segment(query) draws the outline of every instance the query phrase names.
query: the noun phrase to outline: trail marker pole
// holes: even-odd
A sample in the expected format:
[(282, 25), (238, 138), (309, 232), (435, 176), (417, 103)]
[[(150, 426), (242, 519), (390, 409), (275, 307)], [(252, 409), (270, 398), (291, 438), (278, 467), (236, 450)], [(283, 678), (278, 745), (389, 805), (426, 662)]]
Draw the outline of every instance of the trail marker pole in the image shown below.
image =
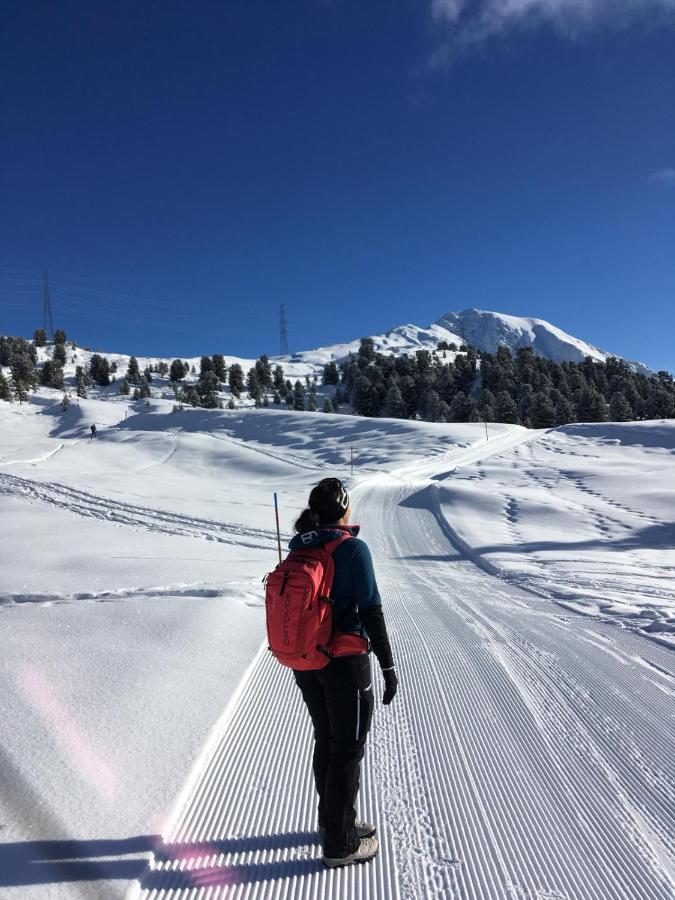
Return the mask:
[(274, 492), (274, 499), (275, 515), (276, 523), (277, 539), (279, 560), (280, 564), (282, 561), (282, 555), (280, 537), (279, 515), (278, 510), (278, 505), (277, 494), (278, 493)]
[(486, 441), (489, 441), (488, 428), (486, 419), (484, 419), (485, 430), (486, 434)]

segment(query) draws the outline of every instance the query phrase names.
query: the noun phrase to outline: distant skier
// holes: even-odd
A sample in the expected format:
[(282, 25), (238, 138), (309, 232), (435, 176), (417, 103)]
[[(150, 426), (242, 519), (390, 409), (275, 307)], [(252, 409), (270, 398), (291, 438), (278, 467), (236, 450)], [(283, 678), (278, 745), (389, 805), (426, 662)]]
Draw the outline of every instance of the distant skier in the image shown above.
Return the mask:
[(90, 439), (94, 439), (96, 436), (96, 425), (92, 423), (90, 427), (91, 432)]
[(290, 550), (303, 550), (328, 544), (333, 556), (334, 576), (330, 593), (335, 634), (331, 646), (330, 661), (322, 668), (307, 670), (294, 669), (294, 678), (301, 691), (314, 727), (313, 771), (319, 800), (318, 811), (319, 828), (323, 844), (323, 863), (330, 868), (371, 860), (379, 850), (375, 825), (356, 820), (355, 805), (359, 787), (360, 767), (374, 706), (369, 653), (371, 646), (379, 662), (385, 681), (384, 704), (389, 704), (397, 692), (397, 679), (370, 552), (366, 544), (357, 537), (359, 525), (348, 525), (351, 513), (350, 499), (347, 490), (338, 478), (327, 478), (318, 483), (310, 493), (309, 506), (294, 523), (298, 533), (290, 542)]

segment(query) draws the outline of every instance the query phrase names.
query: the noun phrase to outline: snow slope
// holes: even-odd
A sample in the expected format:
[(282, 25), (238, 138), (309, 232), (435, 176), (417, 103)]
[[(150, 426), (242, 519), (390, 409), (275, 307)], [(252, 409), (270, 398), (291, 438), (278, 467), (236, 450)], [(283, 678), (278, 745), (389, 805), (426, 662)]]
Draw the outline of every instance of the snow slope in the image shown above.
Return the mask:
[[(494, 353), (502, 345), (514, 352), (523, 347), (531, 347), (537, 355), (549, 358), (556, 362), (581, 362), (587, 356), (601, 362), (614, 355), (565, 332), (545, 320), (507, 315), (503, 313), (472, 309), (459, 312), (449, 312), (427, 328), (409, 324), (399, 326), (384, 333), (372, 336), (376, 350), (382, 353), (411, 354), (420, 349), (435, 350), (440, 340), (459, 347), (465, 342), (483, 351)], [(340, 360), (358, 352), (360, 340), (349, 342), (297, 353), (283, 359), (320, 366), (331, 360)], [(648, 374), (649, 369), (641, 363), (631, 362), (631, 367)], [(454, 353), (450, 352), (448, 359), (454, 359)]]
[(636, 423), (611, 423), (563, 426), (507, 454), (497, 455), (477, 468), (441, 473), (430, 491), (433, 502), (447, 522), (450, 538), (484, 569), (560, 602), (567, 608), (636, 629), (675, 648), (675, 520), (675, 421)]
[[(534, 318), (513, 316), (502, 313), (473, 309), (448, 313), (438, 320), (437, 325), (455, 332), (465, 341), (482, 350), (494, 353), (501, 344), (514, 351), (522, 347), (531, 347), (537, 355), (549, 358), (556, 362), (581, 362), (587, 356), (599, 361), (605, 361), (612, 354), (565, 332), (545, 320)], [(640, 363), (630, 363), (643, 372), (650, 371)]]
[[(578, 615), (543, 595), (543, 581), (477, 553), (469, 520), (490, 529), (493, 505), (509, 489), (517, 500), (541, 489), (542, 463), (558, 474), (546, 528), (573, 546), (537, 563), (550, 572), (547, 591), (565, 580), (584, 534), (580, 517), (566, 514), (579, 501), (630, 527), (635, 554), (609, 553), (614, 525), (584, 562), (604, 569), (613, 591), (640, 583), (640, 545), (660, 576), (659, 622), (667, 622), (665, 595), (675, 581), (673, 558), (653, 557), (649, 529), (634, 526), (637, 512), (668, 523), (673, 501), (667, 490), (647, 491), (657, 466), (668, 480), (672, 435), (654, 423), (636, 423), (618, 445), (595, 429), (540, 432), (495, 425), (486, 444), (482, 425), (442, 425), (279, 411), (171, 411), (171, 402), (154, 401), (148, 415), (122, 400), (88, 400), (60, 414), (56, 395), (45, 390), (23, 407), (0, 404), (0, 574), (0, 761), (8, 788), (0, 797), (0, 897), (25, 900), (78, 897), (231, 898), (569, 898), (671, 898), (675, 889), (675, 732), (675, 669), (671, 648), (636, 629), (634, 611)], [(279, 492), (286, 535), (312, 484), (328, 472), (348, 479), (364, 536), (372, 548), (401, 678), (401, 691), (390, 708), (378, 706), (364, 766), (361, 805), (379, 824), (383, 850), (373, 865), (328, 873), (320, 864), (309, 764), (310, 726), (291, 677), (261, 649), (264, 631), (260, 578), (276, 561), (271, 492)], [(577, 500), (562, 489), (566, 472), (592, 464), (591, 473), (617, 472)], [(467, 505), (459, 514), (440, 495), (457, 490)], [(102, 425), (96, 442), (87, 438), (91, 419)], [(628, 468), (637, 485), (632, 495), (624, 485)], [(356, 473), (348, 473), (352, 446)]]

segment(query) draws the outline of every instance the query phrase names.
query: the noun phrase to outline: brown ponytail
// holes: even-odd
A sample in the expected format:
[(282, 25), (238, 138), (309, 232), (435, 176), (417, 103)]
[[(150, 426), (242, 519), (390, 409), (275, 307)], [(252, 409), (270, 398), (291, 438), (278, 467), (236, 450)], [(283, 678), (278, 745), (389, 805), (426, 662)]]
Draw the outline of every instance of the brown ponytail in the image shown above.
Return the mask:
[(320, 523), (318, 513), (308, 508), (301, 513), (295, 523), (295, 528), (298, 533), (302, 533), (313, 530), (318, 527)]

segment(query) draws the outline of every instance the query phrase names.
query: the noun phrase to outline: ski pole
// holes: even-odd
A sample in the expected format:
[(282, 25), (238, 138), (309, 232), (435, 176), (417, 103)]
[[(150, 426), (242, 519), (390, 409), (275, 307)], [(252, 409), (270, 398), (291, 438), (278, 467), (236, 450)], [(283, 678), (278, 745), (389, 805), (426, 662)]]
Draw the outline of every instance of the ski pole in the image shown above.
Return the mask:
[(281, 564), (282, 558), (280, 535), (279, 517), (278, 508), (277, 493), (274, 491), (274, 502), (276, 523), (277, 539), (278, 549), (279, 561)]
[(351, 474), (353, 477), (353, 447), (354, 446), (350, 447), (350, 460)]

